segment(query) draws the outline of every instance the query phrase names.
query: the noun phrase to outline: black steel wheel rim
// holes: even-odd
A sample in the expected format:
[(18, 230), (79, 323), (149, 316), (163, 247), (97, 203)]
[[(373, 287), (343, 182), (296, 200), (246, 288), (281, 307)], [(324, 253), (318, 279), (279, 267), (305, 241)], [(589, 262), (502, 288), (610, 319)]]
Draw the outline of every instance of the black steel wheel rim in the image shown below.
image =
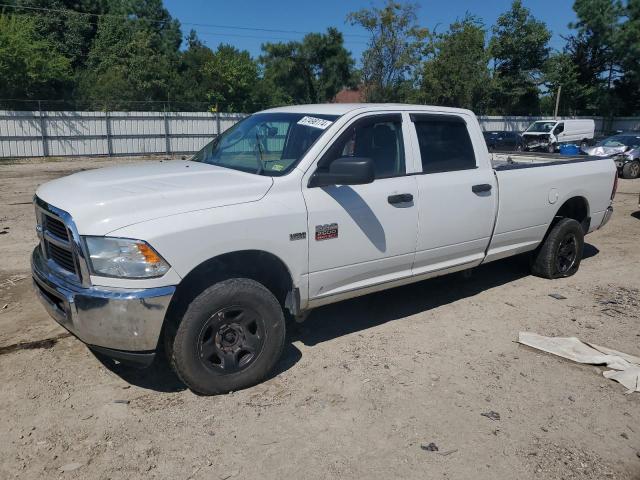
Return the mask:
[(206, 368), (215, 372), (224, 374), (238, 372), (247, 368), (257, 359), (264, 345), (265, 335), (264, 322), (261, 315), (254, 309), (243, 306), (230, 306), (219, 310), (209, 317), (201, 329), (197, 342), (199, 359)]
[(574, 233), (569, 233), (561, 240), (556, 257), (556, 268), (559, 273), (566, 273), (573, 267), (577, 259), (578, 249), (577, 239)]

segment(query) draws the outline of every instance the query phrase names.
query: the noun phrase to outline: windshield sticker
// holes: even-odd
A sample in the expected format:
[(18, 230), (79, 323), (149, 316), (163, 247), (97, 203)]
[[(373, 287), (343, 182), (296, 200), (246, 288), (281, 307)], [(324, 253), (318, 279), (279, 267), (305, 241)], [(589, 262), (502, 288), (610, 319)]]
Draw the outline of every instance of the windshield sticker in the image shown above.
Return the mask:
[(330, 126), (334, 122), (316, 117), (305, 116), (296, 123), (299, 125), (301, 125), (319, 129), (324, 130)]
[(284, 165), (280, 164), (273, 164), (271, 168), (272, 168), (273, 171), (280, 171), (284, 170)]

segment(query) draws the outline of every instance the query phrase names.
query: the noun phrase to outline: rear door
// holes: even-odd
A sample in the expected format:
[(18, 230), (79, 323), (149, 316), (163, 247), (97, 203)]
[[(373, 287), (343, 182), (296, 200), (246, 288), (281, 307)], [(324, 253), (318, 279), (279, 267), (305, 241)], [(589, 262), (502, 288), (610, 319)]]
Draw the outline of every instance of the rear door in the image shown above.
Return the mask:
[(422, 172), (416, 176), (419, 194), (419, 224), (413, 274), (417, 275), (462, 265), (474, 266), (482, 261), (490, 240), (497, 206), (497, 185), (493, 170), (488, 164), (480, 164), (475, 152), (486, 155), (479, 139), (470, 137), (467, 124), (476, 129), (477, 123), (469, 116), (431, 113), (427, 114), (414, 113), (410, 115), (412, 123), (411, 129), (414, 154), (419, 156)]
[(327, 297), (410, 276), (416, 241), (418, 218), (416, 177), (408, 174), (411, 168), (408, 164), (408, 127), (401, 113), (363, 115), (347, 125), (313, 168), (328, 168), (331, 162), (338, 158), (347, 156), (372, 158), (376, 175), (374, 183), (362, 185), (339, 185), (309, 188), (306, 176), (302, 188), (308, 211), (309, 249), (309, 291), (311, 300)]

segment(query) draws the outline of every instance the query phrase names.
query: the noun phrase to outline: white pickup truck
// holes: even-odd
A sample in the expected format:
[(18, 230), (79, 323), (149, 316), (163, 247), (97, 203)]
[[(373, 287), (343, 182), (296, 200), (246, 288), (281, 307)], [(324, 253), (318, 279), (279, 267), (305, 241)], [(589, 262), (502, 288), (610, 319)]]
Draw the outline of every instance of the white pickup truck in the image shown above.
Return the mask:
[(147, 364), (163, 348), (183, 382), (198, 393), (211, 394), (249, 387), (265, 378), (279, 359), (285, 340), (285, 317), (301, 319), (314, 307), (460, 270), (529, 251), (533, 273), (548, 278), (568, 277), (578, 271), (585, 235), (603, 226), (611, 216), (617, 176), (612, 160), (528, 154), (490, 157), (477, 118), (468, 110), (411, 105), (335, 104), (276, 108), (251, 115), (212, 141), (189, 160), (154, 161), (82, 172), (41, 185), (34, 199), (40, 243), (31, 255), (35, 290), (52, 317), (93, 350), (119, 360)]

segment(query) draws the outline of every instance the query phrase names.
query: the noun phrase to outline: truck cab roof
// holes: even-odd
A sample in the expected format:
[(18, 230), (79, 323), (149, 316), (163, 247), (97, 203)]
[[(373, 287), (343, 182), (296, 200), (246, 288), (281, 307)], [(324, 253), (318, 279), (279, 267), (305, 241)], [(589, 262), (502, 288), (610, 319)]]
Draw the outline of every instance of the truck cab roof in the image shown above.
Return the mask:
[(325, 104), (307, 104), (279, 107), (268, 109), (257, 113), (304, 113), (309, 114), (342, 115), (356, 111), (389, 110), (406, 110), (421, 111), (446, 112), (472, 115), (471, 111), (465, 109), (436, 106), (394, 103), (356, 103), (348, 104), (329, 103)]

